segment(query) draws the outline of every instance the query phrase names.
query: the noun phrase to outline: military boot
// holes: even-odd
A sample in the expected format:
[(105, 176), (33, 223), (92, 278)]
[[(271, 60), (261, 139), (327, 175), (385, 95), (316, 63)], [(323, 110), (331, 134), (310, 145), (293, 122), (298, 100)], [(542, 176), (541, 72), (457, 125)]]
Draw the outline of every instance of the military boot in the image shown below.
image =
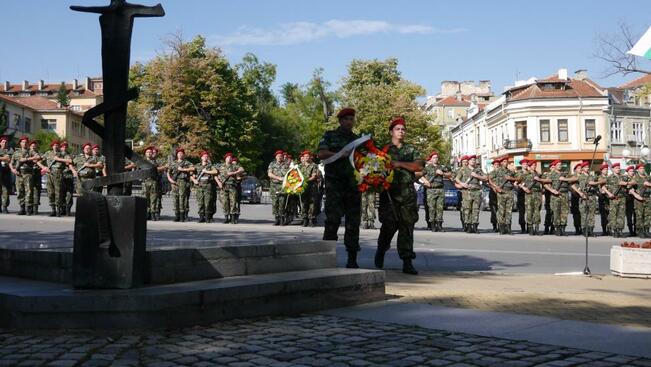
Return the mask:
[(175, 215), (175, 217), (173, 221), (176, 222), (180, 222), (180, 216), (181, 216), (179, 212), (176, 212)]
[(478, 227), (478, 223), (474, 223), (472, 226), (472, 233), (477, 234), (479, 234)]
[(57, 217), (61, 217), (65, 215), (65, 208), (61, 207), (63, 206), (58, 206), (57, 209)]
[[(523, 234), (529, 232), (525, 229), (526, 227), (526, 225), (522, 224), (520, 225), (521, 229), (521, 232), (519, 232)], [(512, 231), (508, 231), (510, 232)], [(513, 233), (509, 233), (511, 234)]]
[(376, 229), (373, 221), (369, 221), (368, 224), (368, 228), (372, 230)]
[(314, 218), (310, 221), (310, 225), (308, 226), (312, 227), (315, 227), (316, 225), (316, 218)]
[[(511, 230), (511, 225), (507, 224), (508, 225), (505, 225), (506, 230), (506, 234), (511, 235), (513, 235), (512, 228)], [(523, 232), (524, 234), (524, 231)]]
[(434, 232), (438, 232), (438, 222), (434, 223), (436, 222), (431, 222), (430, 224), (429, 222), (429, 227), (430, 231)]
[(387, 250), (378, 248), (376, 251), (374, 259), (374, 263), (376, 268), (381, 269), (383, 268), (385, 255)]
[(20, 211), (19, 210), (18, 215), (26, 215), (26, 212), (25, 207), (26, 206), (22, 205)]
[(235, 214), (233, 215), (232, 216), (232, 223), (234, 224), (238, 224), (239, 220), (239, 214)]
[(155, 213), (152, 214), (153, 221), (158, 221), (160, 218), (159, 214)]
[(148, 212), (147, 220), (152, 220), (153, 218), (153, 216), (151, 212), (149, 214)]
[(27, 208), (26, 212), (27, 216), (31, 216), (34, 215), (33, 207), (31, 206), (27, 206)]
[(38, 215), (39, 213), (39, 207), (37, 206), (33, 206), (33, 213), (34, 215)]
[(230, 215), (225, 215), (225, 217), (223, 223), (226, 224), (230, 223), (231, 222), (231, 218)]
[(4, 206), (2, 210), (2, 211), (4, 214), (8, 214), (9, 212), (7, 206)]
[(180, 221), (182, 222), (186, 222), (187, 218), (187, 214), (185, 213), (181, 213), (180, 217)]
[(203, 214), (200, 214), (199, 219), (199, 221), (197, 222), (201, 223), (205, 223), (206, 221), (206, 220)]
[(549, 226), (545, 226), (543, 234), (546, 235), (550, 234), (550, 230)]
[(72, 214), (71, 210), (71, 206), (66, 206), (66, 213), (65, 211), (66, 216), (71, 216)]
[(359, 267), (356, 260), (357, 260), (357, 251), (349, 251), (347, 252), (348, 256), (346, 266), (346, 268), (356, 269), (359, 268)]
[(419, 273), (418, 272), (414, 267), (411, 259), (403, 259), (403, 267), (402, 271), (403, 273), (412, 275), (416, 275)]
[(273, 225), (275, 226), (279, 226), (281, 222), (281, 218), (278, 216), (276, 216), (275, 219), (275, 221)]
[(308, 227), (309, 221), (309, 219), (308, 218), (304, 218), (302, 221), (302, 224), (300, 224), (304, 227)]
[(51, 206), (51, 214), (50, 212), (49, 217), (56, 217), (57, 215), (57, 210), (56, 206)]

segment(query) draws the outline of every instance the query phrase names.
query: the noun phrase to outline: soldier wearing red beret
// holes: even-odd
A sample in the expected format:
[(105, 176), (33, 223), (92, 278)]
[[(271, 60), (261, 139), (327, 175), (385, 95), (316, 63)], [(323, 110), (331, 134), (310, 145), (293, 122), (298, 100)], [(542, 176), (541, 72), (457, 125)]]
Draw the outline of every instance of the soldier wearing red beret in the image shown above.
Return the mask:
[(8, 137), (4, 136), (0, 136), (0, 196), (1, 212), (7, 214), (8, 212), (9, 201), (11, 189), (11, 171), (10, 167), (11, 157), (11, 153), (8, 147)]
[(316, 223), (316, 216), (317, 210), (315, 206), (316, 201), (317, 183), (317, 174), (318, 170), (317, 165), (311, 162), (312, 153), (307, 149), (300, 154), (300, 160), (299, 169), (301, 172), (305, 181), (307, 182), (307, 186), (302, 193), (300, 202), (301, 206), (302, 224), (303, 228), (309, 226), (314, 227)]
[[(325, 205), (325, 224), (323, 240), (335, 241), (338, 239), (337, 232), (341, 222), (341, 218), (345, 216), (345, 224), (346, 228), (344, 240), (348, 256), (346, 267), (351, 268), (358, 268), (357, 259), (357, 254), (360, 250), (359, 241), (359, 229), (361, 218), (361, 196), (354, 175), (354, 169), (348, 159), (350, 151), (345, 151), (340, 159), (325, 165), (325, 191), (327, 199)], [(337, 115), (340, 126), (336, 129), (325, 132), (319, 144), (318, 155), (321, 160), (326, 160), (337, 154), (350, 143), (360, 137), (352, 131), (355, 124), (355, 111), (351, 108), (343, 108)]]
[(567, 217), (569, 212), (569, 200), (568, 196), (571, 184), (578, 179), (575, 177), (571, 177), (567, 174), (561, 171), (561, 160), (555, 160), (551, 162), (550, 171), (546, 178), (540, 181), (545, 184), (545, 189), (550, 192), (550, 207), (552, 214), (552, 220), (556, 235), (561, 236), (566, 236)]
[(425, 186), (426, 218), (428, 221), (428, 228), (434, 232), (444, 231), (443, 226), (443, 215), (445, 195), (444, 184), (444, 179), (450, 179), (452, 175), (446, 168), (439, 164), (439, 153), (433, 150), (428, 157), (420, 182)]
[(274, 160), (268, 165), (267, 174), (270, 179), (270, 190), (269, 188), (272, 204), (272, 213), (275, 219), (274, 225), (277, 226), (285, 222), (283, 215), (283, 209), (285, 205), (286, 195), (283, 195), (282, 191), (282, 187), (285, 171), (285, 153), (281, 150), (277, 150), (274, 154)]
[(626, 195), (629, 177), (621, 173), (620, 163), (614, 163), (612, 166), (612, 174), (606, 179), (606, 184), (602, 189), (609, 199), (609, 207), (608, 228), (610, 232), (614, 237), (618, 238), (623, 236), (624, 223), (626, 215)]
[(34, 183), (33, 176), (35, 163), (39, 156), (29, 149), (29, 138), (23, 135), (19, 140), (19, 147), (14, 153), (9, 167), (16, 177), (16, 183), (17, 198), (21, 208), (18, 215), (33, 215), (33, 199)]
[(167, 178), (172, 186), (172, 195), (175, 215), (174, 222), (184, 222), (188, 219), (189, 207), (190, 185), (190, 177), (195, 169), (191, 162), (187, 160), (184, 148), (178, 147), (175, 151), (175, 159), (170, 165), (167, 172)]
[(217, 184), (220, 189), (220, 197), (225, 219), (224, 218), (224, 223), (238, 224), (240, 213), (240, 208), (238, 199), (237, 184), (237, 176), (243, 173), (244, 169), (238, 164), (233, 162), (233, 154), (229, 152), (224, 155), (224, 163), (220, 166), (218, 175), (216, 180)]

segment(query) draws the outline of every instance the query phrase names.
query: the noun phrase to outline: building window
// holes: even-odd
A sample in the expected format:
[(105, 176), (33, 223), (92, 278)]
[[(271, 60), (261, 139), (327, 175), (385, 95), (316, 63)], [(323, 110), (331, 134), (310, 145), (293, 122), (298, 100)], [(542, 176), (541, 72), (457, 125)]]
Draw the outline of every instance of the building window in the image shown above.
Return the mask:
[(69, 108), (73, 111), (81, 111), (81, 106), (79, 105), (73, 105)]
[(453, 119), (454, 117), (454, 109), (449, 108), (447, 112), (448, 112), (447, 115), (448, 113), (448, 118)]
[(644, 131), (644, 124), (640, 122), (636, 123), (632, 123), (632, 131), (636, 142), (641, 143), (645, 142), (644, 141), (645, 136)]
[(622, 143), (622, 123), (623, 122), (614, 120), (611, 122), (610, 133), (610, 137), (612, 142), (615, 143)]
[(561, 142), (568, 142), (569, 140), (568, 127), (568, 120), (566, 119), (559, 119), (558, 121), (557, 119), (558, 135), (558, 141)]
[(550, 142), (550, 120), (540, 120), (540, 141), (543, 142)]
[(52, 131), (56, 131), (56, 120), (52, 119), (41, 119), (41, 129), (43, 130)]
[(32, 130), (31, 125), (31, 118), (25, 117), (24, 126), (24, 131), (27, 133), (31, 133)]
[(517, 121), (515, 122), (516, 134), (516, 140), (526, 140), (527, 138), (527, 121)]
[(586, 119), (585, 122), (585, 137), (586, 141), (590, 142), (593, 141), (596, 135), (596, 124), (594, 119)]
[(18, 131), (23, 131), (22, 120), (21, 115), (14, 114), (14, 120), (13, 124), (15, 129)]

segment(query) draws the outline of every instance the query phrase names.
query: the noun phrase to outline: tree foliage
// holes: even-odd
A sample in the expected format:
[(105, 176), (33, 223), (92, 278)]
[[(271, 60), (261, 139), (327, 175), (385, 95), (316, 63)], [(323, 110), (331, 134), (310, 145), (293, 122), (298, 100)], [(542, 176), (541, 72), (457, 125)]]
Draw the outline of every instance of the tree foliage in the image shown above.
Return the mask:
[(70, 100), (68, 96), (67, 87), (66, 89), (65, 83), (62, 83), (59, 88), (57, 94), (57, 103), (62, 106), (67, 108), (70, 104)]
[[(344, 78), (339, 93), (341, 105), (355, 108), (357, 112), (357, 121), (356, 130), (363, 133), (370, 133), (379, 144), (389, 143), (390, 139), (388, 127), (391, 120), (396, 117), (403, 117), (407, 123), (407, 141), (415, 146), (424, 156), (433, 150), (438, 150), (446, 160), (449, 153), (449, 144), (441, 138), (440, 128), (430, 123), (428, 117), (420, 107), (417, 98), (426, 94), (423, 87), (407, 80), (403, 79), (398, 69), (398, 59), (391, 58), (386, 60), (353, 60), (349, 66), (347, 74)], [(331, 118), (331, 125), (336, 127), (336, 118)]]
[(0, 135), (4, 135), (7, 130), (9, 125), (8, 124), (9, 122), (7, 116), (8, 116), (5, 102), (0, 102)]
[(46, 130), (39, 130), (31, 137), (38, 142), (38, 149), (40, 153), (45, 152), (51, 149), (51, 145), (52, 141), (61, 141), (63, 140), (59, 135), (52, 131)]

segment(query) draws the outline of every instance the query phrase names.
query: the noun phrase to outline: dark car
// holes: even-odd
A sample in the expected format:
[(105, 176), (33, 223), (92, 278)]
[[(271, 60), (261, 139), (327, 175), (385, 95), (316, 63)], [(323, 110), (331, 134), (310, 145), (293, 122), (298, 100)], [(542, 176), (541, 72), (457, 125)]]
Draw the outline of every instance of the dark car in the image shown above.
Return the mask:
[(262, 185), (260, 181), (256, 177), (252, 176), (248, 176), (242, 181), (241, 188), (241, 197), (242, 201), (246, 201), (253, 204), (257, 204), (261, 203), (262, 195)]
[(458, 210), (460, 208), (461, 204), (460, 198), (459, 191), (454, 185), (451, 181), (446, 179), (444, 182), (444, 209), (449, 209), (447, 208), (453, 207)]

